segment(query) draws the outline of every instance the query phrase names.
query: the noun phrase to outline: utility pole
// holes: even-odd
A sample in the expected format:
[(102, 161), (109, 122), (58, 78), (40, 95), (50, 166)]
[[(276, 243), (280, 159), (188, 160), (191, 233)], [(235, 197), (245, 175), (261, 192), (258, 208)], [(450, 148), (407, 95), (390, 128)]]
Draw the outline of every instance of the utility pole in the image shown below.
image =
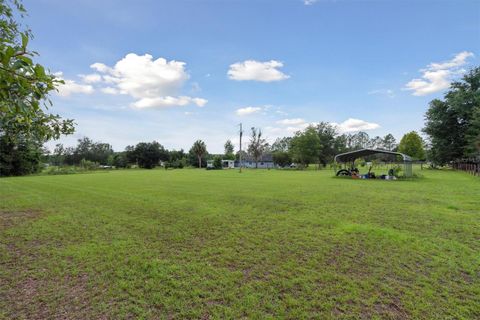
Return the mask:
[(239, 171), (241, 174), (242, 170), (242, 137), (243, 133), (242, 128), (242, 123), (240, 123), (239, 126), (240, 126), (239, 137), (239, 151)]

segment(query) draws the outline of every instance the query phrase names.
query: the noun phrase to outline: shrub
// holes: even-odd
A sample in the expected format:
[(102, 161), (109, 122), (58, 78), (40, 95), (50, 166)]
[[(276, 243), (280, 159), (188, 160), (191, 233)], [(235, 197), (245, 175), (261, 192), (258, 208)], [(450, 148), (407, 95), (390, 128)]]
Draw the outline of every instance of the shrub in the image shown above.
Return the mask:
[(222, 159), (218, 156), (217, 155), (214, 159), (213, 164), (214, 168), (217, 169), (222, 169)]
[(44, 172), (49, 175), (58, 175), (75, 174), (80, 172), (76, 170), (75, 167), (62, 167), (50, 166), (52, 167), (48, 167)]
[(94, 170), (98, 168), (98, 163), (91, 161), (83, 159), (80, 162), (80, 167), (85, 170)]
[(166, 162), (164, 162), (164, 165), (165, 169), (171, 168), (176, 169), (181, 169), (185, 167), (186, 163), (185, 159), (177, 159), (177, 160)]

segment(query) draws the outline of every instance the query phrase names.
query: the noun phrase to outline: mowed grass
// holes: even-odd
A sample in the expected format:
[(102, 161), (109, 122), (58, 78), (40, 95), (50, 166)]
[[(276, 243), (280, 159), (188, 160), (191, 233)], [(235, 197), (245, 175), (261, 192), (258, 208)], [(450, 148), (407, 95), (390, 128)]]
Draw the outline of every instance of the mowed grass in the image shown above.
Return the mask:
[(302, 171), (248, 170), (241, 174), (235, 171), (183, 170), (132, 170), (60, 176), (37, 176), (0, 179), (0, 319), (121, 319), (125, 318), (168, 319), (312, 318), (321, 319), (480, 319), (480, 179), (459, 172), (422, 170), (424, 178), (411, 181), (373, 181), (332, 178), (333, 171)]

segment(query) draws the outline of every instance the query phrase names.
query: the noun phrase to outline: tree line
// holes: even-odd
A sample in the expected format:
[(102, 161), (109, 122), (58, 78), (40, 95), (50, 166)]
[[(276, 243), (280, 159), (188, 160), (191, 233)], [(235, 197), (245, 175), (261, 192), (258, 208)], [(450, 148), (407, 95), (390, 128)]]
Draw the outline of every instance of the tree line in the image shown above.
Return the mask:
[[(57, 144), (52, 153), (44, 149), (43, 154), (42, 161), (50, 165), (59, 166), (86, 166), (91, 167), (108, 166), (119, 168), (127, 168), (135, 166), (147, 169), (151, 169), (156, 167), (161, 164), (167, 168), (182, 168), (187, 166), (200, 167), (205, 167), (206, 161), (213, 157), (208, 152), (205, 142), (201, 140), (195, 141), (190, 150), (186, 153), (183, 149), (177, 150), (168, 150), (157, 141), (149, 142), (141, 142), (135, 145), (127, 146), (124, 151), (119, 152), (115, 152), (109, 143), (95, 142), (87, 137), (77, 140), (77, 145), (74, 147), (66, 147), (62, 144)], [(222, 159), (235, 159), (233, 144), (228, 140), (225, 145), (225, 157)], [(39, 163), (40, 159), (41, 150), (39, 150)]]
[[(84, 166), (88, 167), (109, 166), (120, 168), (127, 168), (135, 166), (147, 169), (151, 169), (161, 165), (167, 168), (200, 167), (205, 167), (208, 160), (239, 160), (239, 153), (235, 152), (233, 143), (229, 140), (224, 143), (224, 154), (209, 154), (205, 141), (199, 140), (195, 141), (189, 151), (179, 150), (168, 150), (157, 141), (149, 142), (141, 142), (135, 145), (127, 146), (124, 151), (115, 152), (110, 144), (102, 142), (96, 142), (87, 137), (77, 140), (76, 147), (66, 147), (58, 143), (52, 151), (38, 149), (38, 164), (42, 161), (54, 166)], [(271, 146), (264, 138), (261, 130), (257, 128), (251, 128), (251, 133), (247, 148), (243, 155), (244, 160), (248, 155), (257, 163), (263, 155), (271, 153), (275, 164), (283, 167), (295, 162), (303, 166), (307, 166), (312, 163), (326, 164), (332, 161), (335, 154), (361, 148), (382, 148), (388, 150), (394, 150), (398, 148), (395, 138), (391, 134), (381, 137), (369, 138), (368, 134), (364, 132), (353, 134), (337, 134), (335, 127), (329, 123), (323, 122), (298, 132), (292, 137), (278, 138)]]

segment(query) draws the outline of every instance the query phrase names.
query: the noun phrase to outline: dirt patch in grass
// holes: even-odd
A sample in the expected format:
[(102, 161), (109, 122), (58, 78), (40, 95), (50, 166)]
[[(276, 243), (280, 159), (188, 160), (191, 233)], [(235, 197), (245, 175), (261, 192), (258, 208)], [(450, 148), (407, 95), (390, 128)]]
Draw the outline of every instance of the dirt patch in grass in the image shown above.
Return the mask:
[(38, 279), (33, 277), (29, 277), (12, 283), (2, 299), (4, 304), (4, 311), (9, 318), (16, 319), (92, 319), (92, 314), (95, 314), (94, 319), (106, 319), (106, 316), (96, 314), (93, 309), (92, 296), (88, 284), (89, 278), (87, 274), (82, 274), (75, 276), (66, 276), (60, 279)]
[[(373, 309), (373, 313), (378, 316), (384, 319), (410, 319), (410, 316), (404, 307), (399, 297), (392, 297), (387, 301), (383, 303), (376, 303)], [(370, 319), (373, 315), (368, 312), (367, 311), (368, 315), (366, 318)]]
[(0, 211), (0, 230), (13, 227), (20, 224), (30, 220), (34, 220), (39, 219), (42, 215), (41, 211), (35, 210), (25, 210), (23, 211)]
[[(48, 259), (42, 251), (47, 245), (51, 247), (52, 243), (47, 244), (45, 240), (31, 239), (25, 239), (21, 237), (14, 236), (4, 239), (0, 237), (0, 249), (5, 249), (0, 255), (0, 319), (46, 319), (106, 319), (107, 317), (98, 313), (93, 302), (95, 298), (102, 293), (99, 289), (91, 286), (90, 281), (91, 277), (86, 273), (78, 273), (74, 275), (62, 272), (49, 273), (44, 264)], [(0, 233), (11, 228), (40, 219), (43, 215), (41, 211), (28, 211), (0, 212)]]

